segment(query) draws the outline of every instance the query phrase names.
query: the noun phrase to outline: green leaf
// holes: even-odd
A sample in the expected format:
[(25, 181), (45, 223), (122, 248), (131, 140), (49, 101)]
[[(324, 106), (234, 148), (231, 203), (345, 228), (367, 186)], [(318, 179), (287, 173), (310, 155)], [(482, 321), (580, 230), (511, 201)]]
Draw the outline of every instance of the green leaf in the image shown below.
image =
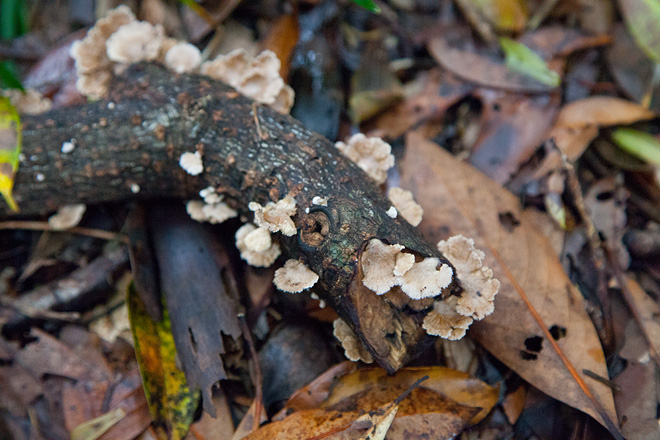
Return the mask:
[(505, 62), (507, 67), (512, 70), (535, 79), (544, 84), (555, 87), (560, 84), (560, 77), (555, 71), (551, 70), (540, 56), (524, 45), (506, 37), (500, 37), (499, 42), (505, 54)]
[(28, 31), (27, 18), (27, 6), (24, 0), (0, 0), (0, 39), (9, 40), (20, 36), (24, 34)]
[(18, 211), (18, 207), (12, 195), (15, 175), (18, 169), (20, 160), (19, 157), (22, 145), (22, 134), (20, 118), (18, 113), (7, 97), (0, 96), (0, 193), (3, 197), (5, 201), (13, 211)]
[(15, 64), (11, 61), (0, 61), (0, 88), (5, 88), (18, 89), (24, 92), (24, 87), (19, 79), (17, 74), (17, 70)]
[(648, 133), (633, 129), (627, 128), (620, 128), (615, 130), (611, 133), (611, 137), (615, 144), (627, 152), (655, 166), (660, 166), (660, 140)]
[(141, 372), (145, 394), (154, 423), (167, 432), (167, 437), (172, 440), (184, 439), (192, 422), (200, 397), (199, 390), (191, 391), (188, 387), (185, 375), (177, 366), (177, 356), (168, 313), (165, 307), (162, 320), (157, 322), (151, 319), (137, 293), (132, 282), (127, 293), (127, 301), (130, 323), (134, 341), (136, 355)]
[(71, 440), (95, 440), (101, 437), (106, 432), (124, 418), (126, 415), (125, 411), (121, 408), (117, 408), (79, 425), (71, 431)]
[(620, 8), (628, 29), (639, 47), (644, 51), (649, 58), (655, 62), (660, 62), (660, 1), (656, 0), (619, 0)]
[(372, 0), (351, 0), (353, 3), (371, 12), (376, 14), (380, 14), (381, 10), (379, 6)]

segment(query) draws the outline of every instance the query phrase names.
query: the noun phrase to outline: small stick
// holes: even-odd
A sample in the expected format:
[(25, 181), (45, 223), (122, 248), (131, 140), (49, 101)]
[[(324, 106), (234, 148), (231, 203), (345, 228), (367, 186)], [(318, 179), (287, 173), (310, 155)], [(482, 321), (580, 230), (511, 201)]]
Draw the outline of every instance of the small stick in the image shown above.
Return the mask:
[(119, 241), (128, 244), (128, 238), (119, 233), (91, 228), (79, 227), (78, 226), (63, 230), (53, 228), (48, 222), (42, 221), (5, 221), (0, 223), (0, 230), (5, 230), (16, 229), (42, 231), (55, 232), (70, 233), (87, 236), (109, 241)]

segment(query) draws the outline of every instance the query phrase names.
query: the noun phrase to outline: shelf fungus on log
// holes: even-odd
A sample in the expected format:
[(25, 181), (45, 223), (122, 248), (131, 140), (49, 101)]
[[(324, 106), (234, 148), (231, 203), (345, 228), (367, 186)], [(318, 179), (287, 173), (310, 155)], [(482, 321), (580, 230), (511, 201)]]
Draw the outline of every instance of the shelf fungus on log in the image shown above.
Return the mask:
[[(400, 216), (393, 218), (386, 213), (392, 204), (361, 168), (342, 155), (332, 142), (306, 129), (300, 122), (245, 97), (229, 86), (201, 75), (173, 73), (156, 64), (135, 64), (115, 78), (107, 99), (24, 118), (24, 158), (15, 177), (14, 195), (23, 216), (49, 213), (64, 205), (140, 199), (175, 198), (185, 201), (199, 197), (199, 191), (212, 187), (227, 207), (250, 219), (249, 203), (256, 212), (289, 196), (298, 208), (289, 216), (295, 228), (292, 235), (276, 234), (280, 245), (287, 258), (299, 261), (319, 277), (313, 288), (348, 324), (375, 361), (393, 373), (433, 341), (422, 326), (434, 303), (448, 297), (462, 298), (464, 287), (473, 285), (463, 280), (459, 267), (421, 237), (417, 230)], [(400, 289), (406, 284), (394, 285), (381, 296), (364, 285), (361, 258), (370, 242), (375, 239), (388, 246), (400, 245), (405, 256), (394, 258), (393, 277), (406, 276), (423, 262), (438, 274), (436, 288), (413, 300)], [(204, 171), (194, 177), (178, 166), (182, 153), (197, 150), (204, 159)], [(61, 145), (75, 137), (76, 149), (62, 153)], [(0, 206), (0, 218), (12, 215), (7, 206)], [(468, 259), (468, 270), (475, 260)]]

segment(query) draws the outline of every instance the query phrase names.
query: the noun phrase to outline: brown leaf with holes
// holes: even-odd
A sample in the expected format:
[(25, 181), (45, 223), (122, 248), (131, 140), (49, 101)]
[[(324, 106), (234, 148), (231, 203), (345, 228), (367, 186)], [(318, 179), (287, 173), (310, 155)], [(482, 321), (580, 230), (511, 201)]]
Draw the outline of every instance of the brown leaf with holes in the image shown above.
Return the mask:
[[(558, 339), (559, 346), (578, 371), (589, 370), (603, 377), (608, 377), (604, 354), (594, 327), (585, 311), (583, 298), (567, 277), (555, 253), (546, 238), (538, 232), (522, 210), (516, 197), (470, 166), (460, 162), (437, 145), (412, 132), (407, 138), (407, 150), (401, 166), (401, 185), (415, 194), (415, 199), (424, 207), (425, 213), (420, 229), (430, 240), (437, 241), (459, 233), (473, 238), (476, 246), (486, 252), (485, 265), (489, 266), (502, 284), (495, 300), (495, 312), (483, 320), (472, 325), (470, 335), (523, 378), (547, 394), (602, 421), (592, 404), (580, 388), (548, 341), (522, 299), (516, 285), (525, 293), (545, 324)], [(617, 420), (611, 390), (604, 384), (582, 376), (613, 421)]]

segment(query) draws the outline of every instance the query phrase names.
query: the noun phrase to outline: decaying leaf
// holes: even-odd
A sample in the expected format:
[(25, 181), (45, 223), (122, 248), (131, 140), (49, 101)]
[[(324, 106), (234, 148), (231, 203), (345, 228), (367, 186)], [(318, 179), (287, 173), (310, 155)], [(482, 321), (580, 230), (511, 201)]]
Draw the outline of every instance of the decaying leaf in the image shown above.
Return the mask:
[(22, 141), (22, 135), (20, 118), (17, 111), (7, 97), (0, 96), (0, 193), (3, 197), (5, 201), (13, 211), (18, 211), (18, 207), (12, 195), (12, 191), (14, 182), (14, 178), (19, 165), (19, 156), (21, 151)]
[[(317, 438), (340, 439), (363, 439), (368, 431), (382, 434), (386, 424), (380, 425), (397, 403), (397, 399), (413, 386), (410, 395), (402, 399), (387, 434), (387, 439), (422, 438), (432, 438), (437, 439), (452, 438), (467, 426), (476, 423), (486, 415), (498, 400), (499, 390), (464, 373), (441, 367), (405, 368), (390, 377), (384, 369), (376, 368), (360, 370), (347, 374), (353, 368), (348, 362), (332, 368), (293, 396), (273, 423), (264, 426), (245, 438), (250, 440), (261, 439)], [(323, 390), (316, 399), (308, 399), (318, 389)], [(419, 378), (429, 377), (418, 385)]]
[(656, 62), (660, 62), (660, 3), (654, 0), (619, 0), (618, 2), (628, 29), (635, 39), (637, 43), (644, 51), (650, 59)]
[(128, 288), (127, 299), (136, 355), (142, 374), (144, 388), (154, 423), (164, 429), (170, 439), (176, 440), (185, 438), (193, 418), (199, 399), (199, 390), (189, 390), (184, 372), (177, 367), (177, 354), (168, 313), (164, 312), (161, 321), (153, 321), (149, 315), (137, 294), (132, 284)]
[[(428, 238), (436, 241), (452, 235), (462, 234), (473, 238), (476, 246), (486, 252), (485, 264), (493, 269), (494, 275), (501, 283), (500, 292), (496, 298), (494, 313), (474, 326), (470, 333), (487, 349), (526, 380), (547, 394), (585, 412), (603, 422), (592, 404), (569, 373), (559, 356), (545, 339), (544, 334), (521, 298), (518, 288), (523, 291), (548, 328), (564, 329), (565, 335), (556, 342), (578, 371), (586, 369), (604, 377), (608, 375), (604, 355), (595, 329), (584, 309), (582, 297), (565, 274), (550, 244), (528, 221), (515, 196), (469, 166), (462, 163), (436, 145), (413, 133), (407, 136), (407, 150), (402, 166), (401, 186), (412, 191), (427, 214), (419, 227)], [(605, 384), (583, 377), (612, 420), (616, 418), (611, 390)]]

